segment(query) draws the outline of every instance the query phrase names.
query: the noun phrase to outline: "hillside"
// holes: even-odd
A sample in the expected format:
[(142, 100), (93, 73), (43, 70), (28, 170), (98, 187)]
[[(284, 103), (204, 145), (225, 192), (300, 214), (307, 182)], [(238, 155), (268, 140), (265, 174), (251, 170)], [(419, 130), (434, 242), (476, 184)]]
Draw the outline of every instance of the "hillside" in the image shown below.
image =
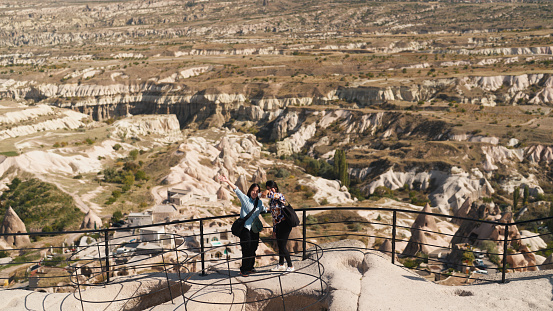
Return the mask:
[(54, 231), (61, 231), (73, 229), (77, 229), (84, 215), (75, 205), (72, 197), (61, 191), (54, 185), (33, 178), (23, 181), (16, 177), (8, 186), (9, 190), (4, 191), (0, 198), (1, 213), (4, 214), (7, 208), (11, 206), (25, 224), (28, 231), (41, 231), (45, 232)]

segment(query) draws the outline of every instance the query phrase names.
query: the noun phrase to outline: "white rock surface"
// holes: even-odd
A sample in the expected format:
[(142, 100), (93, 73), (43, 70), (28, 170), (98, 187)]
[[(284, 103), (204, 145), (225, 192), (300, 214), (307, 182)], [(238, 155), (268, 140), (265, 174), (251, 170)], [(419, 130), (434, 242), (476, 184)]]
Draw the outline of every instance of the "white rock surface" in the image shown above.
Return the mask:
[[(421, 190), (428, 188), (431, 182), (438, 186), (436, 190), (429, 195), (432, 206), (438, 207), (441, 213), (448, 214), (451, 208), (454, 212), (469, 197), (474, 198), (486, 196), (486, 193), (493, 193), (493, 189), (486, 179), (482, 177), (477, 170), (469, 173), (454, 168), (449, 172), (436, 171), (424, 172), (417, 172), (414, 170), (410, 172), (394, 172), (392, 169), (379, 176), (379, 178), (369, 184), (367, 189), (369, 193), (373, 193), (377, 187), (384, 186), (393, 190), (401, 188), (407, 183), (411, 188), (414, 182), (420, 183)], [(357, 176), (362, 179), (365, 176)]]
[(537, 233), (533, 233), (527, 230), (522, 230), (520, 231), (521, 237), (522, 237), (521, 242), (523, 245), (527, 245), (530, 249), (532, 251), (537, 251), (541, 249), (545, 249), (547, 248), (547, 244)]
[(113, 125), (112, 135), (116, 137), (130, 137), (139, 135), (142, 136), (159, 135), (159, 138), (154, 138), (154, 140), (168, 143), (182, 140), (183, 136), (180, 130), (180, 123), (175, 115), (169, 114), (171, 115), (148, 115), (132, 116), (116, 121)]
[(342, 191), (339, 181), (333, 180), (328, 180), (320, 177), (310, 176), (306, 179), (302, 179), (298, 180), (299, 184), (305, 185), (317, 191), (313, 197), (313, 198), (317, 203), (321, 204), (322, 201), (326, 199), (329, 204), (338, 204), (351, 203), (355, 201), (351, 197), (350, 193), (346, 191)]
[[(362, 281), (362, 292), (357, 310), (464, 310), (468, 311), (481, 310), (551, 310), (553, 306), (553, 296), (549, 277), (545, 276), (538, 278), (520, 278), (505, 284), (492, 283), (469, 286), (443, 286), (426, 281), (412, 272), (401, 267), (392, 265), (388, 257), (383, 258), (377, 255), (370, 253), (366, 258), (368, 269), (363, 275)], [(470, 292), (472, 296), (459, 296), (460, 291)]]

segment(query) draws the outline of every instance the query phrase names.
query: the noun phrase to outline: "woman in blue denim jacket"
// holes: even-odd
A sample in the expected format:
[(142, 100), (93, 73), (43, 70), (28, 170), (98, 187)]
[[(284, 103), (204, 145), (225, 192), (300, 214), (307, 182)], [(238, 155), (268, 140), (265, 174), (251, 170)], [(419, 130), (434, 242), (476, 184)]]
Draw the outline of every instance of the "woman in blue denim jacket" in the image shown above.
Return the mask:
[[(254, 272), (255, 258), (255, 254), (259, 244), (259, 232), (255, 232), (252, 229), (252, 225), (261, 212), (267, 212), (267, 209), (259, 198), (257, 201), (257, 208), (246, 221), (240, 235), (240, 242), (242, 253), (242, 265), (240, 269), (240, 274), (245, 277)], [(260, 186), (255, 183), (250, 186), (246, 195), (235, 185), (230, 182), (226, 176), (219, 176), (220, 181), (225, 182), (231, 187), (238, 197), (241, 203), (240, 217), (244, 218), (254, 207), (256, 200), (259, 196), (260, 190)]]

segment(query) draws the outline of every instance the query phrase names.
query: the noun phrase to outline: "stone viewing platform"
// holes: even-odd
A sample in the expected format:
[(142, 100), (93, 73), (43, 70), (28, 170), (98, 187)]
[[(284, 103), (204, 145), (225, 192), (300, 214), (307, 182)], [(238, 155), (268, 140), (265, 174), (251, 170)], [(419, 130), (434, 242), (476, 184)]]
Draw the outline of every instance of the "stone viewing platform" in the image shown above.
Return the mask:
[[(318, 266), (309, 264), (309, 260), (301, 261), (294, 257), (296, 271), (291, 273), (269, 271), (272, 266), (258, 267), (258, 272), (248, 277), (240, 277), (236, 268), (229, 271), (223, 267), (209, 270), (205, 276), (195, 273), (188, 274), (182, 284), (182, 293), (178, 274), (173, 272), (166, 274), (162, 272), (143, 275), (117, 277), (112, 280), (113, 284), (88, 288), (81, 291), (83, 301), (97, 301), (80, 303), (78, 290), (74, 293), (47, 293), (16, 289), (0, 291), (0, 309), (8, 311), (28, 309), (33, 310), (142, 310), (181, 310), (186, 302), (186, 310), (245, 310), (284, 310), (280, 284), (282, 288), (286, 310), (296, 310), (306, 305), (316, 302), (321, 295), (321, 283), (311, 275), (318, 275)], [(482, 282), (472, 286), (443, 286), (427, 281), (410, 270), (390, 263), (389, 258), (376, 251), (363, 251), (364, 245), (358, 241), (345, 240), (321, 245), (324, 252), (320, 260), (324, 273), (324, 299), (307, 309), (318, 310), (325, 308), (333, 310), (450, 310), (454, 306), (456, 310), (496, 310), (500, 309), (535, 310), (549, 310), (553, 308), (551, 274), (537, 278), (521, 273), (515, 274), (508, 284), (499, 284)], [(135, 299), (125, 300), (139, 293), (145, 295)], [(242, 304), (246, 301), (258, 301), (254, 303)], [(166, 285), (169, 279), (170, 292)], [(149, 293), (160, 290), (155, 294)]]

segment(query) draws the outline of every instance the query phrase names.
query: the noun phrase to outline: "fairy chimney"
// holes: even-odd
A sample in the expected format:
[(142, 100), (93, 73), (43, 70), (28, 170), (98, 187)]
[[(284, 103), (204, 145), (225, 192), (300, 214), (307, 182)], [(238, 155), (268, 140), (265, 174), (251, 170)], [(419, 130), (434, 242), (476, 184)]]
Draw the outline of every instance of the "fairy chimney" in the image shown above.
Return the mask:
[(220, 200), (228, 200), (229, 198), (229, 197), (226, 190), (221, 186), (217, 192), (217, 199)]
[(235, 161), (229, 156), (225, 156), (223, 160), (223, 166), (228, 172), (228, 177), (233, 176), (234, 176), (235, 170), (234, 171), (235, 165)]
[(247, 180), (245, 176), (246, 175), (240, 175), (237, 181), (236, 182), (236, 186), (245, 194), (248, 189)]
[(96, 215), (92, 209), (89, 209), (89, 210), (86, 215), (85, 215), (80, 227), (82, 229), (97, 229), (101, 227), (102, 225), (102, 221), (100, 217)]
[(386, 239), (379, 248), (378, 250), (386, 255), (391, 256), (392, 254), (392, 244), (389, 239)]
[(231, 146), (229, 139), (227, 136), (224, 136), (221, 140), (215, 147), (219, 150), (221, 151), (225, 149), (226, 148), (230, 148)]
[(530, 250), (528, 246), (524, 245), (520, 246), (519, 251), (524, 257), (528, 264), (527, 265), (527, 270), (530, 271), (537, 271), (539, 270), (537, 266), (535, 254)]
[[(10, 206), (7, 210), (4, 219), (0, 228), (0, 235), (11, 233), (26, 233), (27, 231), (24, 223)], [(8, 244), (18, 247), (30, 244), (30, 240), (28, 235), (23, 235), (19, 236), (1, 236)]]
[(264, 170), (260, 167), (258, 167), (257, 171), (253, 174), (252, 178), (252, 182), (260, 184), (267, 180), (267, 175), (265, 170)]
[[(469, 197), (455, 213), (455, 216), (467, 218), (471, 209), (472, 203), (471, 205), (471, 200)], [(455, 224), (460, 225), (462, 224), (463, 220), (459, 219), (452, 219), (452, 221), (451, 222)]]
[(198, 179), (199, 179), (199, 175), (197, 169), (189, 166), (190, 167), (186, 167), (184, 170), (185, 173), (193, 178)]
[[(413, 224), (412, 229), (415, 228), (422, 228), (426, 227), (427, 229), (425, 230), (429, 230), (437, 232), (438, 228), (436, 224), (434, 216), (423, 214), (419, 214), (415, 220)], [(428, 213), (432, 213), (432, 211), (429, 203), (427, 203), (422, 210), (422, 212)]]
[[(436, 247), (447, 246), (448, 242), (444, 240), (441, 236), (437, 234), (439, 231), (435, 221), (434, 216), (423, 214), (419, 214), (415, 220), (411, 228), (411, 236), (402, 254), (405, 256), (414, 256), (419, 252), (427, 254), (433, 251)], [(432, 211), (430, 205), (427, 203), (421, 212), (431, 213)]]

